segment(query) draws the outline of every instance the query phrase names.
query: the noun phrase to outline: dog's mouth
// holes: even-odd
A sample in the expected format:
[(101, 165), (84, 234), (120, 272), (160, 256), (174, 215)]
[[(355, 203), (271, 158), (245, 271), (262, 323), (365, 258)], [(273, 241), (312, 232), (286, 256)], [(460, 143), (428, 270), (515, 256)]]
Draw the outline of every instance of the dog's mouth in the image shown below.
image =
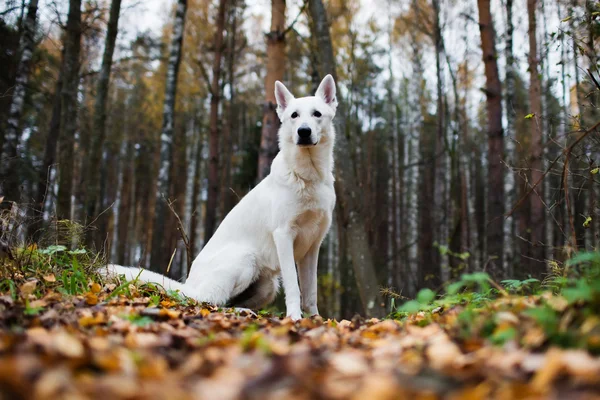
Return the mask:
[(298, 138), (297, 143), (298, 146), (303, 147), (309, 147), (316, 146), (318, 143), (318, 141), (313, 143), (311, 139), (312, 138)]

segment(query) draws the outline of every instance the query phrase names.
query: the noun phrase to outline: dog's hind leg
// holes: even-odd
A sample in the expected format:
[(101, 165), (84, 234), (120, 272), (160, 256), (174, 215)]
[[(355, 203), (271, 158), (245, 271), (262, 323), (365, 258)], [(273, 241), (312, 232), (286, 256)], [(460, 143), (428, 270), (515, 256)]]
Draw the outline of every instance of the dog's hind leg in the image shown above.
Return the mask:
[(205, 265), (193, 267), (192, 272), (185, 285), (192, 288), (197, 295), (196, 300), (222, 306), (229, 304), (231, 299), (244, 291), (256, 280), (258, 271), (256, 267), (254, 258), (251, 254), (238, 252), (238, 255), (229, 257), (226, 264), (222, 264), (212, 268), (210, 261)]
[(228, 301), (228, 305), (245, 308), (254, 309), (258, 309), (273, 302), (279, 288), (279, 278), (276, 276), (262, 275), (245, 290)]

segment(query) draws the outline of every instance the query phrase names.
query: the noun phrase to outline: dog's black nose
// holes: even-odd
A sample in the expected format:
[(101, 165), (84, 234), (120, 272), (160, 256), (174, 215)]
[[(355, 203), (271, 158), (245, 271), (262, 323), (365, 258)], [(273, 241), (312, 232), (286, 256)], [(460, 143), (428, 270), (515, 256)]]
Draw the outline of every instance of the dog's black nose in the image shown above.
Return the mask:
[(311, 135), (311, 130), (309, 127), (303, 126), (298, 129), (298, 134), (300, 138), (309, 138)]

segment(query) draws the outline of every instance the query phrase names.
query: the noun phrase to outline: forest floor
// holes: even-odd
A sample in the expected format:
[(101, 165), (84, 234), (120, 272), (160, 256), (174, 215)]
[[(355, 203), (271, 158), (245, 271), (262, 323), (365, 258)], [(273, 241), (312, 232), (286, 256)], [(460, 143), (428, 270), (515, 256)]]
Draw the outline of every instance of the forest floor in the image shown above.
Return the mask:
[(559, 294), (549, 292), (527, 295), (500, 290), (501, 295), (482, 301), (481, 291), (445, 304), (429, 291), (421, 291), (418, 298), (386, 319), (329, 320), (317, 316), (296, 322), (267, 313), (247, 314), (202, 304), (156, 287), (132, 282), (105, 282), (85, 265), (93, 260), (82, 251), (68, 251), (60, 246), (42, 250), (31, 248), (2, 261), (0, 283), (0, 399), (233, 399), (546, 399), (600, 399), (600, 317), (586, 289)]

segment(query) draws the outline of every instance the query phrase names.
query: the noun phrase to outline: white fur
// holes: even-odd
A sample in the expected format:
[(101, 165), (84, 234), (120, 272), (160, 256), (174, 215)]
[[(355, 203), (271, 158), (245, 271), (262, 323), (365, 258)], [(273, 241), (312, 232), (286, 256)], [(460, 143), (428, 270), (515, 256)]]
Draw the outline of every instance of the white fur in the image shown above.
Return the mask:
[[(270, 174), (243, 198), (226, 217), (193, 263), (186, 283), (182, 284), (150, 271), (113, 265), (109, 265), (109, 273), (126, 275), (127, 279), (156, 282), (170, 289), (177, 289), (189, 297), (219, 305), (225, 305), (253, 285), (250, 298), (242, 298), (240, 306), (258, 308), (273, 301), (281, 278), (286, 298), (287, 315), (295, 320), (302, 318), (301, 309), (312, 315), (317, 314), (317, 264), (319, 249), (324, 237), (330, 228), (335, 201), (333, 170), (333, 150), (335, 135), (332, 121), (336, 112), (335, 83), (331, 75), (327, 75), (321, 83), (315, 96), (296, 98), (280, 82), (276, 82), (275, 92), (278, 105), (277, 112), (282, 123), (279, 133), (280, 152), (273, 161)], [(298, 145), (300, 127), (311, 129), (310, 145)]]

